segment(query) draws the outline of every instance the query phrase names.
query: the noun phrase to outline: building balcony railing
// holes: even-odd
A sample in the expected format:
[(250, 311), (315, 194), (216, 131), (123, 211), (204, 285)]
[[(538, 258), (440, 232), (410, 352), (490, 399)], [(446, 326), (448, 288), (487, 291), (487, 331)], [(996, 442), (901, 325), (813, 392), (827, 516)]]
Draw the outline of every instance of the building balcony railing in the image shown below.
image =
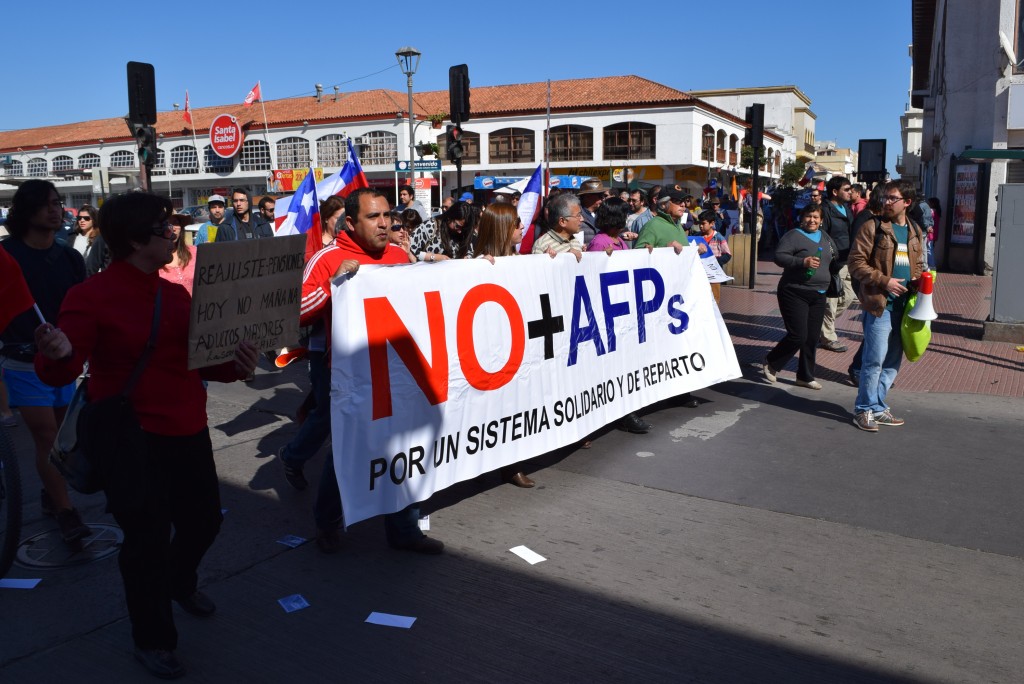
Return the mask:
[(736, 152), (729, 152), (729, 165), (733, 166), (737, 165), (738, 161), (738, 156)]
[(726, 153), (725, 149), (717, 149), (716, 152), (716, 161), (719, 163), (725, 163)]

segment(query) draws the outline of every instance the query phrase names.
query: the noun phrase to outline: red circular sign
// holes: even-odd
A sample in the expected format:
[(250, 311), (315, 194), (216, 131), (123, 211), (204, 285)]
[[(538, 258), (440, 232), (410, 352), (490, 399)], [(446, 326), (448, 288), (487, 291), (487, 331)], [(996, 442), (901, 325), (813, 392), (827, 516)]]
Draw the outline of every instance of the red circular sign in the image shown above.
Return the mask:
[(228, 114), (221, 114), (214, 119), (210, 128), (210, 141), (212, 150), (221, 158), (230, 158), (236, 155), (242, 147), (244, 136), (242, 129), (236, 118)]

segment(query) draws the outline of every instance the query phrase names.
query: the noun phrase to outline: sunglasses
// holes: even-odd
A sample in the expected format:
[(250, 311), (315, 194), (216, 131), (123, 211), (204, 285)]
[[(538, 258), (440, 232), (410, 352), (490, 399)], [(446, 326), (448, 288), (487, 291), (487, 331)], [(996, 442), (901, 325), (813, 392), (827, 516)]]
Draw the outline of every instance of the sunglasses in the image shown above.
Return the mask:
[(390, 227), (391, 232), (398, 232), (404, 230), (404, 226), (400, 224), (395, 224)]
[(83, 221), (91, 221), (93, 217), (86, 215), (79, 215), (76, 220)]

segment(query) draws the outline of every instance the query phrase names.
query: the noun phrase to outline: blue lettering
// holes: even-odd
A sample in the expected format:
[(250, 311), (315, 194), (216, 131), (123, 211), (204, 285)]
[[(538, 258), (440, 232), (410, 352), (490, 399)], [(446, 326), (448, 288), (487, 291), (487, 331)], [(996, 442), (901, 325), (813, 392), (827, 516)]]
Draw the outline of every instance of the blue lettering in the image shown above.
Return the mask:
[(613, 353), (616, 349), (616, 337), (614, 328), (615, 318), (629, 314), (630, 310), (629, 304), (625, 302), (616, 303), (611, 301), (609, 290), (616, 285), (621, 285), (629, 282), (629, 273), (624, 271), (602, 273), (600, 276), (601, 292), (606, 333), (608, 344), (608, 351)]
[[(570, 347), (567, 366), (571, 367), (576, 364), (578, 347), (581, 342), (593, 341), (597, 356), (605, 355), (605, 349), (597, 323), (585, 281), (584, 276), (576, 276), (573, 304), (572, 323), (570, 338)], [(587, 325), (581, 328), (580, 324), (581, 304), (588, 321)]]
[[(637, 310), (638, 337), (640, 343), (645, 343), (646, 337), (645, 315), (658, 310), (664, 301), (665, 289), (664, 282), (657, 270), (650, 268), (636, 269), (634, 285)], [(654, 296), (649, 300), (643, 299), (643, 288), (644, 282), (651, 282), (654, 286)]]
[(668, 329), (671, 334), (679, 334), (688, 329), (689, 317), (679, 306), (684, 303), (683, 297), (677, 293), (669, 299), (668, 306), (668, 312), (670, 317), (676, 320), (668, 325)]

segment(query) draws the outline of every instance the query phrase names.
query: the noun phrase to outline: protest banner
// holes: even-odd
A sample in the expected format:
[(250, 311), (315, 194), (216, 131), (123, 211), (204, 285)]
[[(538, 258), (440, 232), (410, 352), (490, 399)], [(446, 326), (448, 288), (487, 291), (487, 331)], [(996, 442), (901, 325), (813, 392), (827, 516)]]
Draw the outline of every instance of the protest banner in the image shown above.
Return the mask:
[(256, 344), (260, 351), (276, 350), (299, 341), (298, 324), (306, 235), (294, 235), (285, 237), (202, 244), (197, 250), (188, 340), (188, 368), (193, 369), (219, 364), (232, 357), (239, 341), (246, 339)]
[(361, 267), (355, 275), (337, 278), (332, 285), (332, 422), (333, 450), (346, 524), (401, 509), (455, 483), (581, 440), (598, 428), (654, 402), (741, 376), (737, 359), (695, 247), (687, 247), (679, 256), (670, 248), (585, 254), (580, 264), (572, 255), (499, 257), (493, 265), (482, 259), (388, 267)]

